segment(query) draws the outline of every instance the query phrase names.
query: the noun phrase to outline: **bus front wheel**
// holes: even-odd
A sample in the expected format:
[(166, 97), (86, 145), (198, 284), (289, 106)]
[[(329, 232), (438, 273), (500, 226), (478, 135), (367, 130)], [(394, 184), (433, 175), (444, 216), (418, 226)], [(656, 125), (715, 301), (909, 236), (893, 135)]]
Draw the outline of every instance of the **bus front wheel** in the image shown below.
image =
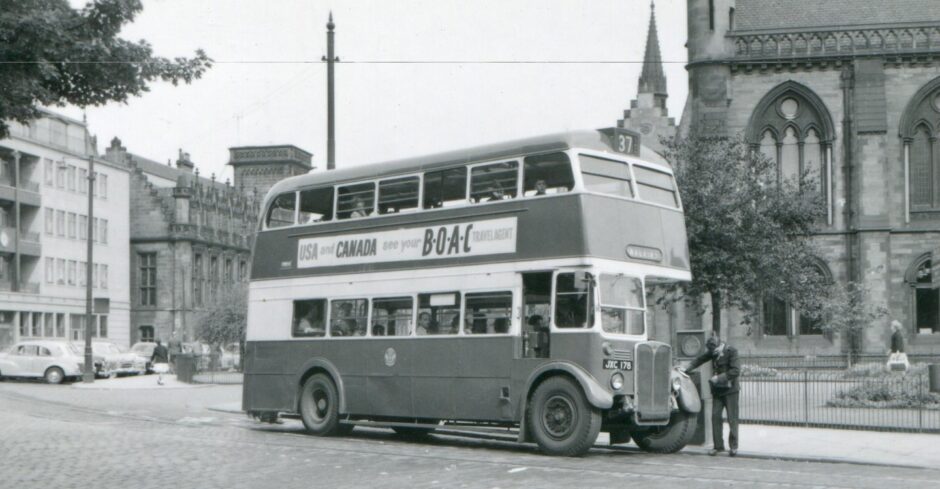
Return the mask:
[(589, 403), (579, 385), (570, 378), (558, 376), (547, 379), (538, 386), (532, 395), (528, 420), (533, 437), (541, 449), (548, 454), (566, 456), (580, 456), (586, 453), (596, 440), (601, 426), (601, 412)]
[(653, 453), (675, 453), (685, 447), (691, 440), (694, 435), (697, 424), (697, 415), (693, 413), (687, 413), (681, 410), (673, 413), (667, 426), (634, 432), (633, 436), (637, 445), (645, 451)]
[(311, 434), (323, 436), (338, 435), (348, 433), (347, 426), (352, 426), (339, 424), (338, 402), (339, 398), (337, 390), (332, 380), (326, 374), (315, 374), (306, 380), (301, 391), (300, 406), (300, 413), (304, 425)]

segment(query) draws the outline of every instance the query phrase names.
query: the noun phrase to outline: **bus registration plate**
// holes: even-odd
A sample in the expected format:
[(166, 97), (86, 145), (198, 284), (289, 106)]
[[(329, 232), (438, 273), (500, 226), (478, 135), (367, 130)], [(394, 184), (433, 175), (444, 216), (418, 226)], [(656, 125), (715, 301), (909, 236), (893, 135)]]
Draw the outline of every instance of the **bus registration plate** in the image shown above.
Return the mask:
[(628, 360), (607, 359), (603, 359), (603, 369), (608, 370), (624, 370), (629, 371), (633, 369), (632, 361)]

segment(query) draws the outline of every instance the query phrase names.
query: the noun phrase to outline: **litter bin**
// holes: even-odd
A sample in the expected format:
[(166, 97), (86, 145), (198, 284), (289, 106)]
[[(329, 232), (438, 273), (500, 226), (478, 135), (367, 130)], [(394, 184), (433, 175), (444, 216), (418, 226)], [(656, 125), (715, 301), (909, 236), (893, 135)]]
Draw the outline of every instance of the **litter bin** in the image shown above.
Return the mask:
[(177, 380), (187, 383), (192, 383), (196, 368), (195, 357), (192, 353), (183, 353), (175, 355), (175, 359), (176, 365), (175, 364)]
[(930, 392), (936, 393), (940, 393), (940, 364), (931, 364), (928, 366), (929, 376), (929, 388)]

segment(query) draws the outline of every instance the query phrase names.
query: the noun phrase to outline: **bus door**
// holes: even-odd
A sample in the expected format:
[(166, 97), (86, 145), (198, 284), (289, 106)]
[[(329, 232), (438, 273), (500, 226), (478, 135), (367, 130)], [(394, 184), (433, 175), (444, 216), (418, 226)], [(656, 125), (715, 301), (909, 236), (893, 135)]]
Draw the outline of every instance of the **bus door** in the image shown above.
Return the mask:
[(522, 274), (523, 290), (523, 320), (522, 327), (523, 349), (523, 358), (547, 358), (550, 354), (549, 322), (551, 315), (552, 279), (554, 274), (550, 271), (545, 272), (528, 272)]
[(551, 351), (553, 359), (565, 359), (579, 363), (588, 361), (591, 353), (590, 349), (591, 335), (579, 334), (571, 334), (580, 331), (588, 332), (594, 323), (594, 280), (592, 275), (584, 270), (557, 270), (555, 274), (553, 284), (553, 306), (551, 324)]

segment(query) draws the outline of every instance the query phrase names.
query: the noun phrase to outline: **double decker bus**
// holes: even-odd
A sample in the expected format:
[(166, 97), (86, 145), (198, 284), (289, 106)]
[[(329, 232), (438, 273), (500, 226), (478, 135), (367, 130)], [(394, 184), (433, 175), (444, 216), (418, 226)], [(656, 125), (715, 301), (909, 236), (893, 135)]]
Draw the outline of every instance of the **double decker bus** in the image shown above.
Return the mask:
[(700, 402), (697, 391), (674, 370), (670, 345), (648, 339), (646, 320), (646, 284), (691, 279), (681, 200), (668, 162), (639, 144), (639, 134), (615, 128), (546, 136), (423, 157), (298, 176), (278, 182), (267, 195), (252, 259), (243, 394), (243, 410), (264, 421), (299, 415), (308, 431), (317, 435), (346, 434), (356, 425), (389, 427), (406, 435), (426, 434), (445, 424), (473, 424), (517, 428), (519, 442), (534, 441), (547, 454), (584, 455), (603, 429), (615, 444), (632, 440), (645, 450), (669, 453), (683, 448), (694, 432)]

